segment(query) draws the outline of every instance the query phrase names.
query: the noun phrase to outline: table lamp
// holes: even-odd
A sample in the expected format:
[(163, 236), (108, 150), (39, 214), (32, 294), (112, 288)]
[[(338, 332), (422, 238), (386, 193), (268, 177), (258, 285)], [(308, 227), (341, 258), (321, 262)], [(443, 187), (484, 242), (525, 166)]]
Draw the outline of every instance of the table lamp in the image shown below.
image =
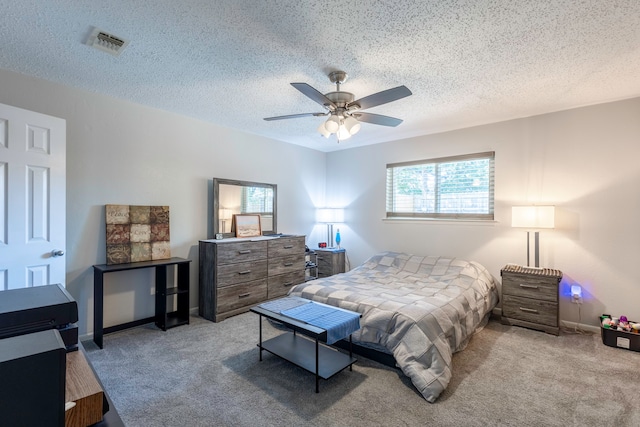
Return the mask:
[(527, 228), (527, 256), (527, 266), (530, 266), (530, 233), (531, 229), (535, 229), (535, 267), (539, 267), (539, 231), (536, 229), (545, 228), (554, 228), (555, 224), (555, 206), (512, 206), (512, 227)]
[(220, 214), (220, 218), (222, 226), (222, 232), (225, 233), (226, 231), (226, 221), (231, 219), (232, 217), (232, 213), (231, 209), (221, 208), (219, 212)]
[(334, 248), (333, 227), (333, 223), (340, 223), (344, 222), (344, 209), (338, 208), (321, 208), (316, 210), (316, 218), (318, 223), (327, 223), (327, 240), (330, 248)]

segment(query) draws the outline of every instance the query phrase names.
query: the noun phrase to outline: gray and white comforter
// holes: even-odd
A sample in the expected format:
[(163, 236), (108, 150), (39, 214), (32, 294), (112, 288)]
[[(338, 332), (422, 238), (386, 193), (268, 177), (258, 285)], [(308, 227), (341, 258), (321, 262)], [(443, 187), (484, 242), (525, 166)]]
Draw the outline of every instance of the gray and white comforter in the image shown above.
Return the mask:
[(418, 256), (402, 253), (386, 252), (374, 256), (361, 265), (349, 272), (307, 282), (294, 287), (289, 294), (362, 313), (361, 329), (353, 334), (354, 342), (369, 343), (382, 346), (392, 353), (398, 365), (426, 400), (433, 403), (444, 390), (451, 379), (451, 362), (453, 353), (464, 349), (472, 333), (485, 322), (499, 298), (495, 280), (486, 268), (476, 262), (436, 256)]

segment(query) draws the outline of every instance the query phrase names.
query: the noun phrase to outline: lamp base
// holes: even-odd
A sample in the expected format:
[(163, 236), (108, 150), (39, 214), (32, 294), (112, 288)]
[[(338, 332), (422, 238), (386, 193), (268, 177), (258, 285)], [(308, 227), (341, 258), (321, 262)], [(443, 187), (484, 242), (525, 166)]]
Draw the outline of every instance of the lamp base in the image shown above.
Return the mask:
[[(535, 232), (534, 233), (534, 257), (535, 267), (539, 269), (539, 232), (537, 231)], [(530, 233), (531, 232), (527, 231), (527, 266), (530, 267)]]
[(334, 247), (333, 230), (333, 224), (327, 224), (327, 241), (329, 244), (329, 248), (333, 248)]

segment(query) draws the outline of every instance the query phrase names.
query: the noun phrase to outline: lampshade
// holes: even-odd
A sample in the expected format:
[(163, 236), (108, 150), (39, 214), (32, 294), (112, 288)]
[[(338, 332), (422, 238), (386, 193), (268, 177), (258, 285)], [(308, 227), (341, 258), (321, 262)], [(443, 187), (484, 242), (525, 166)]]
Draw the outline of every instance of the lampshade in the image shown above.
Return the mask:
[(331, 132), (330, 132), (326, 129), (325, 122), (322, 122), (318, 128), (318, 132), (323, 136), (326, 138), (328, 138), (331, 134)]
[(340, 124), (340, 120), (336, 115), (332, 115), (325, 123), (325, 128), (328, 132), (332, 133), (336, 133), (339, 129)]
[(351, 116), (348, 116), (344, 121), (344, 126), (349, 133), (350, 135), (354, 135), (360, 130), (361, 126), (361, 125), (358, 120)]
[(316, 219), (318, 223), (340, 223), (344, 222), (344, 209), (340, 208), (321, 208), (316, 210)]
[(332, 134), (336, 134), (339, 141), (347, 139), (358, 132), (361, 128), (361, 124), (355, 117), (345, 114), (344, 111), (340, 112), (333, 111), (329, 118), (318, 127), (318, 132), (327, 139)]
[(219, 210), (220, 215), (220, 219), (223, 220), (227, 220), (231, 219), (232, 215), (232, 213), (231, 209), (227, 209), (223, 208)]
[(518, 227), (534, 229), (537, 228), (554, 228), (555, 224), (555, 206), (512, 206), (512, 227)]
[(351, 133), (348, 131), (344, 125), (340, 125), (340, 126), (337, 133), (337, 138), (340, 140), (345, 140), (351, 137)]

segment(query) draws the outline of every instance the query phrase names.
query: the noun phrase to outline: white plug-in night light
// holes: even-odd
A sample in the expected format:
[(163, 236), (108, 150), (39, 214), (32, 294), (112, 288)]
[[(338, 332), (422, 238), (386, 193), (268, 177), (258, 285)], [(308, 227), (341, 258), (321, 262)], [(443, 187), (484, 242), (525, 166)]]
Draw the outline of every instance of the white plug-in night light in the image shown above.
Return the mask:
[(578, 300), (582, 298), (582, 289), (580, 285), (572, 285), (571, 288), (571, 295), (574, 300)]

